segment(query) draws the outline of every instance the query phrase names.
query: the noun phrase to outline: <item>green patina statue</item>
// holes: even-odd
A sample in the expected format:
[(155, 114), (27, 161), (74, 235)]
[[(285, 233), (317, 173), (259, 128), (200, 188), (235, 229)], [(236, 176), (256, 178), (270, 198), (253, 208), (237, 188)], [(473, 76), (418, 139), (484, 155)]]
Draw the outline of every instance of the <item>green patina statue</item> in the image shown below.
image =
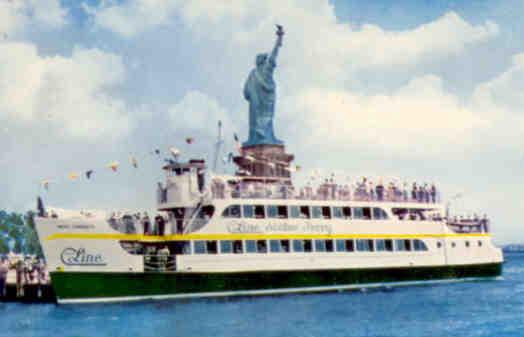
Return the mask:
[(276, 96), (276, 85), (273, 77), (273, 73), (276, 66), (276, 59), (278, 51), (282, 44), (282, 38), (284, 34), (283, 27), (277, 24), (277, 37), (275, 45), (270, 55), (266, 53), (256, 55), (256, 68), (251, 71), (247, 80), (244, 86), (244, 98), (249, 101), (249, 138), (247, 142), (243, 143), (243, 146), (249, 146), (265, 144), (268, 145), (283, 145), (282, 141), (277, 139), (274, 134), (273, 122)]

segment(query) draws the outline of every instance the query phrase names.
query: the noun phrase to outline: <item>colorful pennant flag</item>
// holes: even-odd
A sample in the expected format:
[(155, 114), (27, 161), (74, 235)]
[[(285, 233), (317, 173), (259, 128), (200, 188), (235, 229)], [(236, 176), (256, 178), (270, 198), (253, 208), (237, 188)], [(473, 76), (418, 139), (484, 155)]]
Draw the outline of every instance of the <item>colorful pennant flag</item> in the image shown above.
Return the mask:
[(240, 152), (241, 148), (240, 142), (238, 137), (236, 133), (234, 133), (234, 135), (235, 147), (238, 152)]
[(181, 154), (180, 150), (175, 147), (170, 147), (169, 150), (173, 157), (177, 158)]
[(76, 172), (71, 172), (68, 176), (70, 180), (74, 181), (78, 179), (79, 178), (79, 174)]
[(134, 168), (138, 168), (138, 163), (137, 159), (133, 156), (131, 156), (130, 159), (130, 161), (132, 165)]
[(194, 140), (192, 137), (187, 137), (185, 140), (187, 144), (192, 144)]
[(90, 179), (93, 172), (94, 172), (93, 170), (89, 170), (85, 172), (85, 175), (87, 179)]
[(119, 164), (117, 161), (114, 161), (110, 163), (109, 162), (108, 167), (112, 169), (113, 172), (116, 172), (118, 168)]

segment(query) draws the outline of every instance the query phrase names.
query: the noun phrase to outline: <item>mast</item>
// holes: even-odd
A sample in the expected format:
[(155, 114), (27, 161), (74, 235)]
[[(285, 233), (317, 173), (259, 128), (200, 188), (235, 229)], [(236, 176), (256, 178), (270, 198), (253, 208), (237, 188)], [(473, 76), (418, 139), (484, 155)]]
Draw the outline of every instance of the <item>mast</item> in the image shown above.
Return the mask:
[(217, 164), (219, 155), (220, 155), (221, 147), (223, 145), (222, 132), (222, 123), (220, 119), (218, 122), (218, 132), (217, 141), (215, 145), (215, 151), (213, 161), (213, 172), (216, 172), (217, 168)]

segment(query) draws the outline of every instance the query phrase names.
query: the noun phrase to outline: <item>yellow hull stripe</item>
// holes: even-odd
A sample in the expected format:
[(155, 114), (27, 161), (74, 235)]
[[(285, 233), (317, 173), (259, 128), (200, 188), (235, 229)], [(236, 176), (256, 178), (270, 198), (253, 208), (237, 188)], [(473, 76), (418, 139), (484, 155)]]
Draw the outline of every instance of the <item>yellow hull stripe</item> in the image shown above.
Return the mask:
[(286, 234), (286, 233), (272, 234), (183, 234), (159, 236), (134, 234), (107, 234), (85, 233), (58, 233), (47, 236), (46, 240), (69, 239), (81, 239), (135, 241), (151, 242), (166, 241), (210, 240), (252, 240), (275, 239), (322, 239), (379, 238), (404, 239), (437, 238), (483, 237), (489, 237), (491, 234), (483, 233), (451, 234), (378, 234)]

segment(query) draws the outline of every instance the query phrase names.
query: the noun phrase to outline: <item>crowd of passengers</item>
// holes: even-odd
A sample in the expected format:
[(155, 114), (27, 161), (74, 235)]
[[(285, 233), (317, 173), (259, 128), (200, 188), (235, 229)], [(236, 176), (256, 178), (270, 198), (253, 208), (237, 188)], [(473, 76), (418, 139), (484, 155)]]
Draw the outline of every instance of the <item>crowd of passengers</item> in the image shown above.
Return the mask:
[(225, 183), (224, 181), (218, 179), (213, 181), (211, 185), (211, 190), (213, 197), (221, 199), (226, 197), (241, 198), (272, 198), (291, 199), (328, 200), (381, 201), (404, 202), (433, 203), (438, 202), (439, 198), (438, 192), (435, 184), (418, 184), (415, 182), (411, 184), (391, 182), (385, 184), (380, 180), (375, 184), (367, 178), (363, 176), (362, 180), (354, 184), (348, 184), (342, 185), (335, 182), (333, 178), (327, 179), (315, 189), (309, 184), (297, 190), (292, 185), (284, 183), (268, 183), (248, 181), (239, 181)]

